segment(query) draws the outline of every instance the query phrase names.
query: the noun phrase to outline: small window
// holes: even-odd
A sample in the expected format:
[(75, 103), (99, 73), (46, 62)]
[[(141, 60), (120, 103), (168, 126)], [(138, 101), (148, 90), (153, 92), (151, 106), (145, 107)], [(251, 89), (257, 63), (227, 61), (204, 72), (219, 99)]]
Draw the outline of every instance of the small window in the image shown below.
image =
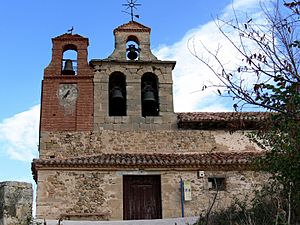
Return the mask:
[(143, 117), (150, 116), (159, 116), (159, 102), (158, 83), (158, 79), (156, 75), (151, 73), (147, 73), (142, 76), (141, 81), (141, 93), (142, 111), (142, 115)]
[(140, 52), (139, 43), (138, 39), (134, 36), (130, 36), (127, 38), (126, 47), (126, 51), (127, 55), (126, 56), (127, 60), (138, 60)]
[(211, 177), (209, 178), (208, 179), (208, 184), (209, 190), (218, 191), (224, 191), (226, 188), (225, 178), (223, 177)]
[(62, 75), (77, 75), (77, 53), (76, 46), (68, 45), (64, 48), (67, 49), (63, 52), (62, 67)]
[(109, 116), (126, 116), (126, 80), (125, 75), (119, 72), (115, 72), (110, 75), (109, 80)]

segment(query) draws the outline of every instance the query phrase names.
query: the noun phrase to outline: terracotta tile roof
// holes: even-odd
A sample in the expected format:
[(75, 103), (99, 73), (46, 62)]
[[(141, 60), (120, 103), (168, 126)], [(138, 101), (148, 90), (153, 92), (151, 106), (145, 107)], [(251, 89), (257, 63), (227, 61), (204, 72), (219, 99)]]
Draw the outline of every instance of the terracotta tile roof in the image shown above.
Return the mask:
[(118, 31), (129, 32), (135, 31), (144, 32), (150, 32), (151, 30), (151, 28), (147, 27), (142, 24), (139, 23), (135, 21), (131, 21), (127, 23), (120, 26), (115, 29), (114, 28), (114, 33)]
[(78, 34), (70, 34), (66, 33), (61, 35), (60, 35), (56, 37), (52, 38), (52, 40), (57, 40), (64, 39), (62, 40), (69, 39), (89, 39)]
[(178, 168), (220, 168), (225, 169), (239, 168), (252, 165), (251, 163), (255, 157), (261, 156), (261, 153), (253, 152), (216, 152), (212, 153), (184, 154), (108, 154), (104, 154), (85, 157), (81, 157), (64, 159), (49, 159), (45, 160), (39, 159), (34, 159), (32, 163), (32, 170), (36, 181), (36, 173), (40, 168), (55, 167), (78, 167), (121, 168)]
[(271, 113), (263, 112), (194, 112), (194, 113), (191, 112), (187, 113), (177, 113), (178, 119), (178, 128), (195, 129), (203, 129), (220, 128), (224, 129), (225, 128), (232, 129), (236, 128), (238, 129), (245, 128), (243, 129), (251, 128), (249, 129), (255, 128), (268, 119)]
[(72, 34), (66, 33), (61, 35), (60, 35), (56, 37), (52, 38), (52, 41), (66, 41), (70, 40), (75, 41), (80, 41), (84, 40), (88, 42), (88, 38), (82, 36), (78, 34)]

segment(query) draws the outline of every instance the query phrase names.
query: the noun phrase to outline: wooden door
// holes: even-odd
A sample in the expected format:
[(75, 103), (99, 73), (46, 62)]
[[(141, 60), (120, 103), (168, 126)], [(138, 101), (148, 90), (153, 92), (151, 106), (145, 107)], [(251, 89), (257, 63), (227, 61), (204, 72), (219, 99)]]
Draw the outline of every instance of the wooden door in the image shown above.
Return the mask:
[(159, 219), (162, 217), (161, 202), (161, 192), (160, 175), (147, 175), (143, 176), (137, 175), (124, 175), (123, 180), (123, 216), (124, 220), (150, 219)]

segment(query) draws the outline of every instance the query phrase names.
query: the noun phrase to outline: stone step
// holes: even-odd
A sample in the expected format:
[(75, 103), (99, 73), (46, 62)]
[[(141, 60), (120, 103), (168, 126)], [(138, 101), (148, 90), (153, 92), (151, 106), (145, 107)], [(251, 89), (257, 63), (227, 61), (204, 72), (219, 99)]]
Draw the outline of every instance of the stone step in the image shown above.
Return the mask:
[[(197, 221), (198, 217), (186, 217), (182, 218), (175, 218), (165, 219), (145, 220), (137, 220), (117, 221), (76, 221), (66, 220), (61, 222), (60, 225), (191, 225), (195, 223)], [(58, 225), (58, 221), (56, 220), (46, 220), (46, 225)], [(43, 222), (43, 220), (36, 220), (39, 222)]]

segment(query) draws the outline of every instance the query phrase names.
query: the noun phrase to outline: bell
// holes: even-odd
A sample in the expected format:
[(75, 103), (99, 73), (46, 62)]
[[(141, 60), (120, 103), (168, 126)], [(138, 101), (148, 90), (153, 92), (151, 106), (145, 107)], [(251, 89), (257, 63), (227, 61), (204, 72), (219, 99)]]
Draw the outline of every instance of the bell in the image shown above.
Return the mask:
[(64, 69), (62, 70), (62, 74), (65, 75), (75, 75), (75, 71), (73, 69), (73, 65), (72, 60), (68, 59), (65, 61)]
[(130, 46), (126, 49), (128, 53), (127, 52), (127, 56), (130, 60), (134, 60), (137, 59), (138, 55), (139, 49), (136, 48), (135, 45), (128, 45)]
[(114, 101), (120, 101), (124, 99), (122, 92), (120, 87), (116, 86), (112, 89), (111, 99)]
[(155, 103), (156, 101), (154, 93), (154, 91), (149, 90), (145, 92), (143, 96), (143, 102), (148, 102), (148, 103), (152, 102)]
[(154, 89), (151, 84), (150, 84), (147, 82), (145, 82), (145, 85), (143, 89), (143, 102), (146, 103), (144, 102), (151, 103), (151, 102), (155, 103), (156, 101)]

